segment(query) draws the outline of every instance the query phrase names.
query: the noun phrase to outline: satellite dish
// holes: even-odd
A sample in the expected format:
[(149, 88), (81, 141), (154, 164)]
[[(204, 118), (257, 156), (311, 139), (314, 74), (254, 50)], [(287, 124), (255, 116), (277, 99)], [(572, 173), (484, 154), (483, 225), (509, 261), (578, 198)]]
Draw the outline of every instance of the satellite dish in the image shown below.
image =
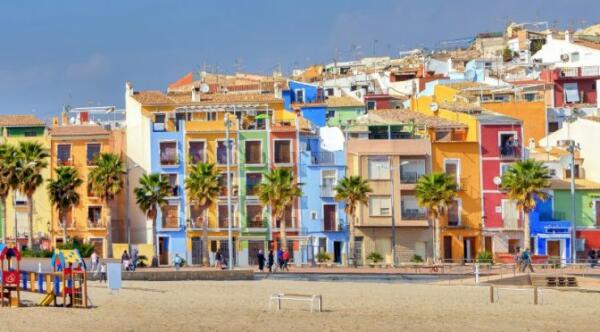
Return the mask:
[(205, 83), (202, 83), (200, 86), (200, 91), (203, 93), (208, 93), (209, 91), (209, 85)]
[(493, 179), (493, 183), (498, 186), (502, 183), (502, 179), (498, 176), (495, 176)]
[(471, 69), (467, 69), (464, 74), (465, 80), (473, 82), (476, 80), (476, 76), (477, 76), (475, 71)]
[(429, 105), (431, 110), (431, 111), (435, 112), (438, 111), (439, 107), (437, 103), (433, 102)]

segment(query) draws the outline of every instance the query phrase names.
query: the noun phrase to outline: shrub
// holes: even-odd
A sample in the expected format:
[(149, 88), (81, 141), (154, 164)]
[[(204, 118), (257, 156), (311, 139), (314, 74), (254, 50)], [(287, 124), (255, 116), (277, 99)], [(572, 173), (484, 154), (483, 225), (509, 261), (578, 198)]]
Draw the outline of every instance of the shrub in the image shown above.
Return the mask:
[(331, 256), (328, 253), (324, 252), (319, 252), (317, 255), (317, 261), (320, 263), (326, 262), (331, 260)]
[(86, 258), (90, 257), (92, 253), (95, 249), (94, 245), (90, 243), (82, 243), (78, 240), (77, 239), (73, 239), (73, 240), (67, 242), (67, 243), (59, 245), (58, 247), (59, 249), (70, 250), (77, 249), (82, 257)]
[(31, 250), (29, 249), (26, 249), (22, 250), (21, 255), (24, 257), (47, 258), (52, 257), (53, 251), (51, 250), (35, 249)]
[(136, 263), (137, 267), (141, 267), (142, 268), (147, 267), (147, 262), (148, 258), (144, 255), (139, 255)]
[(481, 251), (477, 254), (476, 261), (478, 263), (492, 263), (493, 261), (493, 256), (491, 252), (487, 251)]
[(371, 252), (367, 257), (367, 259), (373, 262), (373, 263), (377, 263), (383, 261), (384, 258), (383, 257), (380, 253), (376, 252)]
[(414, 254), (416, 255), (413, 255), (410, 261), (413, 263), (423, 263), (424, 261), (424, 260), (420, 255)]

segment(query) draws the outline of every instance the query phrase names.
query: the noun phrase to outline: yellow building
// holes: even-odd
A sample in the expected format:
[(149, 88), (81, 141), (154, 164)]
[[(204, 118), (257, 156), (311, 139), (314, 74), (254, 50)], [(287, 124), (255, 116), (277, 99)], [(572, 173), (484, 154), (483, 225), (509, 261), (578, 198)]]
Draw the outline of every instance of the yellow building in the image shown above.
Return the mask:
[[(16, 146), (20, 142), (38, 142), (48, 149), (50, 148), (50, 141), (45, 123), (33, 115), (0, 115), (0, 127), (2, 131), (2, 143), (8, 143)], [(18, 193), (10, 193), (7, 199), (6, 215), (6, 235), (9, 241), (14, 241), (15, 228), (14, 226), (16, 221), (16, 230), (19, 244), (23, 246), (27, 245), (27, 238), (29, 235), (27, 197)], [(49, 237), (50, 213), (51, 208), (44, 183), (35, 193), (33, 197), (33, 232), (34, 246), (38, 245), (42, 248), (48, 249), (50, 245)], [(50, 167), (48, 167), (41, 172), (44, 179), (48, 178), (50, 174)], [(5, 223), (3, 219), (1, 223)]]
[[(111, 225), (113, 234), (123, 228), (123, 209), (118, 209), (113, 206), (111, 210), (111, 223), (107, 221), (108, 207), (100, 198), (94, 196), (87, 178), (90, 171), (94, 167), (94, 160), (100, 153), (113, 152), (120, 155), (123, 150), (123, 134), (119, 131), (111, 132), (98, 125), (85, 123), (76, 125), (64, 124), (63, 118), (63, 125), (55, 125), (50, 128), (51, 142), (51, 169), (61, 166), (71, 166), (76, 168), (80, 178), (84, 181), (78, 192), (80, 196), (80, 204), (74, 207), (66, 216), (67, 235), (69, 239), (73, 238), (86, 242), (94, 244), (97, 252), (102, 257), (108, 257), (109, 244), (108, 240), (109, 225)], [(53, 244), (60, 244), (63, 240), (63, 226), (60, 221), (56, 209), (52, 209), (52, 215), (51, 231)], [(121, 202), (122, 198), (118, 196), (116, 200)], [(51, 177), (56, 177), (54, 172)]]

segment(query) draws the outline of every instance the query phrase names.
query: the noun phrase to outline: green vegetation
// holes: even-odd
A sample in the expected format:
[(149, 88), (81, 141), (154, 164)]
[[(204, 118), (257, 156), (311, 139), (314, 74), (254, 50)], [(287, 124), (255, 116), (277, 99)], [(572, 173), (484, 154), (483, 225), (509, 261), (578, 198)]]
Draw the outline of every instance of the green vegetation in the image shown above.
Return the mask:
[(59, 249), (63, 249), (68, 250), (77, 249), (82, 257), (86, 258), (90, 257), (92, 253), (95, 249), (94, 245), (90, 243), (82, 243), (80, 240), (76, 239), (72, 239), (72, 240), (58, 246)]
[(157, 173), (153, 173), (149, 174), (143, 174), (139, 180), (139, 186), (134, 189), (134, 191), (136, 198), (136, 203), (141, 210), (152, 220), (153, 244), (153, 251), (158, 257), (158, 247), (156, 243), (156, 221), (158, 210), (159, 209), (167, 205), (167, 197), (171, 196), (172, 189), (166, 178)]
[(367, 257), (367, 259), (371, 261), (371, 262), (375, 264), (380, 262), (384, 260), (384, 257), (378, 252), (371, 252)]
[(317, 260), (320, 264), (321, 263), (327, 262), (331, 260), (331, 257), (329, 253), (325, 252), (319, 252), (317, 255)]
[(414, 254), (416, 255), (413, 255), (410, 261), (410, 262), (415, 263), (423, 263), (424, 261), (424, 260), (420, 255)]
[(74, 206), (78, 205), (80, 201), (80, 196), (77, 189), (83, 184), (83, 180), (79, 176), (78, 172), (74, 167), (66, 166), (62, 166), (55, 169), (56, 179), (48, 179), (47, 190), (51, 204), (58, 210), (59, 219), (63, 229), (63, 243), (67, 243), (67, 226), (65, 217), (68, 211)]
[(476, 261), (478, 263), (493, 263), (493, 255), (491, 252), (487, 251), (481, 251), (477, 254)]

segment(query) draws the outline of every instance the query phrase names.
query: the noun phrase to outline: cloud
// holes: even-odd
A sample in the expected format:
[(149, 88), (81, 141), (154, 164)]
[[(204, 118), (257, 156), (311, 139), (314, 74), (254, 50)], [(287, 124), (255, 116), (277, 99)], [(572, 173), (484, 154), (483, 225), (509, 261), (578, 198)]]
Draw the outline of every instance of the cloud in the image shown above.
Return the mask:
[(110, 63), (108, 57), (102, 54), (96, 53), (90, 56), (86, 61), (79, 63), (73, 63), (67, 66), (66, 71), (66, 75), (69, 79), (80, 80), (86, 80), (95, 79), (105, 75), (109, 71), (110, 67)]

